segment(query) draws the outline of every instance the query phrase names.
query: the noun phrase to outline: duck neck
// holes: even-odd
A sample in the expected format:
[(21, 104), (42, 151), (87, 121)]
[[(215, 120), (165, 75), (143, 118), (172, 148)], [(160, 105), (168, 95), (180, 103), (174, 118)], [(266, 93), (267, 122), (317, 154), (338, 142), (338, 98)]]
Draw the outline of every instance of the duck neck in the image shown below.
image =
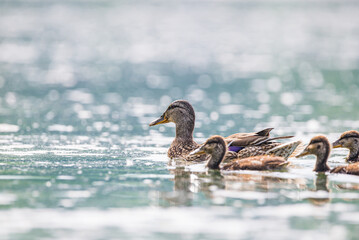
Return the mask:
[(357, 144), (356, 144), (350, 148), (348, 149), (350, 150), (347, 160), (350, 161), (359, 161), (359, 145)]
[(216, 151), (214, 151), (210, 154), (211, 156), (210, 160), (208, 161), (207, 166), (210, 169), (219, 169), (219, 166), (223, 159), (225, 155), (226, 151), (226, 147), (221, 145), (220, 145)]
[(324, 151), (320, 152), (318, 152), (316, 156), (317, 156), (316, 163), (314, 170), (314, 171), (319, 172), (325, 172), (330, 170), (330, 168), (327, 163), (327, 162), (329, 155), (329, 149), (324, 149)]
[(181, 142), (184, 141), (193, 141), (194, 122), (195, 121), (187, 121), (185, 122), (176, 123), (176, 139)]

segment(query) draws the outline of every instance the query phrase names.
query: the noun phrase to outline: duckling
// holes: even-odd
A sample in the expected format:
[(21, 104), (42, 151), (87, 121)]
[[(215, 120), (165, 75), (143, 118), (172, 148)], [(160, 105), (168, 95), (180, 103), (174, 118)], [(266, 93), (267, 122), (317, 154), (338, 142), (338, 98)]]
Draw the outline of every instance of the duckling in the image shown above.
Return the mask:
[(352, 131), (347, 131), (342, 134), (338, 140), (337, 140), (332, 144), (333, 148), (345, 148), (349, 149), (349, 153), (346, 159), (347, 162), (359, 162), (359, 132), (354, 130), (350, 130)]
[(308, 155), (314, 155), (317, 157), (315, 167), (312, 171), (321, 172), (325, 172), (330, 171), (330, 173), (341, 173), (348, 174), (359, 175), (359, 162), (346, 165), (347, 166), (340, 166), (336, 167), (331, 170), (327, 163), (327, 161), (329, 157), (331, 149), (331, 145), (329, 141), (325, 136), (321, 135), (312, 138), (308, 146), (304, 149), (302, 153), (301, 153), (296, 156), (297, 158)]
[(331, 150), (331, 146), (328, 139), (324, 136), (323, 135), (319, 135), (312, 138), (309, 144), (301, 153), (296, 156), (297, 158), (308, 155), (316, 155), (317, 158), (315, 167), (312, 171), (321, 172), (325, 172), (330, 170), (330, 168), (327, 163), (328, 158)]
[[(169, 149), (167, 154), (170, 159), (183, 158), (190, 161), (195, 160), (205, 160), (206, 156), (195, 156), (189, 157), (188, 154), (199, 147), (200, 145), (193, 140), (193, 134), (195, 123), (195, 113), (193, 107), (188, 101), (182, 100), (176, 100), (170, 104), (164, 113), (160, 117), (149, 124), (151, 126), (173, 122), (176, 126), (176, 136)], [(269, 132), (274, 128), (268, 128), (255, 133), (237, 133), (227, 137), (225, 140), (227, 144), (231, 144), (231, 151), (228, 151), (227, 156), (228, 159), (233, 159), (238, 158), (237, 152), (240, 151), (240, 155), (243, 157), (255, 155), (261, 155), (269, 149), (277, 146), (281, 143), (274, 143), (272, 140), (293, 137), (291, 136), (287, 136), (275, 138), (270, 138)], [(247, 146), (252, 146), (252, 148), (246, 149)]]
[[(243, 159), (236, 159), (231, 162), (224, 165), (221, 169), (224, 170), (266, 170), (281, 169), (286, 167), (290, 163), (282, 157), (274, 156), (259, 156), (251, 157)], [(203, 145), (189, 154), (191, 155), (199, 155), (206, 154), (210, 156), (206, 166), (210, 169), (220, 169), (220, 165), (224, 158), (227, 151), (227, 145), (224, 138), (217, 135), (210, 137)]]

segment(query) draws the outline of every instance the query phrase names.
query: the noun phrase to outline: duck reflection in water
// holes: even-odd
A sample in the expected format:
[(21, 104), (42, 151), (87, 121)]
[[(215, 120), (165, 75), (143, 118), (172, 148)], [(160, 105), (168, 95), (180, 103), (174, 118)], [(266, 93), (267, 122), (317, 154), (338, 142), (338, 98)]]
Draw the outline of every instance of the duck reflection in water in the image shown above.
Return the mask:
[(282, 178), (274, 176), (266, 176), (254, 174), (236, 173), (229, 173), (224, 175), (226, 190), (245, 191), (258, 191), (262, 192), (279, 191), (284, 189), (289, 190), (295, 190), (302, 189), (300, 190), (306, 189), (307, 185), (306, 184), (306, 180), (302, 178)]
[[(314, 183), (315, 187), (313, 190), (313, 191), (318, 193), (317, 197), (308, 198), (308, 199), (313, 205), (322, 206), (330, 202), (331, 199), (330, 198), (328, 193), (330, 193), (330, 190), (328, 186), (328, 177), (325, 173), (321, 172), (319, 172), (314, 180)], [(324, 194), (319, 194), (322, 193)]]
[(202, 192), (207, 196), (205, 197), (211, 198), (211, 191), (214, 189), (225, 189), (224, 179), (221, 173), (217, 171), (211, 171), (198, 173), (189, 171), (183, 167), (176, 167), (175, 169), (171, 169), (170, 173), (174, 175), (173, 182), (174, 180), (174, 188), (172, 192), (165, 194), (164, 199), (168, 201), (171, 205), (180, 206), (191, 206), (193, 201), (194, 195), (195, 193)]
[(176, 167), (175, 169), (171, 169), (170, 173), (174, 175), (174, 186), (173, 191), (163, 195), (163, 199), (171, 205), (180, 206), (192, 206), (196, 194), (203, 193), (206, 198), (214, 200), (226, 193), (220, 191), (228, 191), (232, 197), (240, 199), (243, 197), (241, 192), (277, 192), (285, 189), (290, 191), (299, 189), (303, 190), (308, 189), (305, 178), (281, 178), (274, 176), (267, 176), (259, 175), (258, 172), (253, 174), (233, 172), (229, 173), (224, 173), (219, 171), (209, 170), (206, 172), (198, 172), (190, 171), (184, 167)]

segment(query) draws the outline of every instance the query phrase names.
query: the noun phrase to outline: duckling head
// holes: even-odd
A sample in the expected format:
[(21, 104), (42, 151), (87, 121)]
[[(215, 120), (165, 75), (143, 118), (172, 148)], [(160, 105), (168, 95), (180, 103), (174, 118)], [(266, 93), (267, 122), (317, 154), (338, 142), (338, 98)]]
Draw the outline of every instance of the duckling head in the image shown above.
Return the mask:
[(335, 141), (332, 145), (333, 145), (333, 148), (345, 148), (352, 149), (359, 145), (359, 132), (354, 130), (350, 130), (352, 131), (347, 131), (342, 134), (339, 139)]
[(224, 138), (216, 135), (211, 137), (202, 145), (197, 149), (190, 153), (190, 155), (206, 154), (210, 155), (210, 158), (207, 164), (207, 167), (211, 169), (219, 169), (219, 166), (223, 159), (225, 155), (227, 148)]
[(167, 123), (172, 122), (176, 124), (176, 137), (191, 138), (192, 140), (193, 129), (194, 131), (195, 118), (195, 114), (194, 110), (192, 106), (188, 101), (182, 100), (176, 100), (170, 104), (164, 113), (157, 119), (151, 122), (148, 126), (153, 126)]
[(321, 135), (313, 137), (308, 145), (301, 153), (296, 156), (297, 158), (308, 155), (314, 155), (317, 157), (316, 164), (314, 171), (320, 172), (324, 172), (329, 170), (329, 166), (327, 164), (327, 160), (329, 156), (331, 149), (331, 145), (329, 141), (325, 136)]
[(347, 157), (348, 161), (357, 161), (359, 158), (359, 132), (354, 130), (350, 130), (352, 131), (347, 131), (342, 134), (339, 139), (332, 143), (333, 148), (346, 148), (350, 150), (349, 156)]

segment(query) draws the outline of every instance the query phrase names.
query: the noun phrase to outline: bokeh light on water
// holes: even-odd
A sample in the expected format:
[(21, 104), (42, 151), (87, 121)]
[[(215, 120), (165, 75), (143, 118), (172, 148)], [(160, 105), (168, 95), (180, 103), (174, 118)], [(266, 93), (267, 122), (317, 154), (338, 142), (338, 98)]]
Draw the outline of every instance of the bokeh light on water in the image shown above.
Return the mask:
[[(306, 142), (317, 133), (327, 134), (332, 141), (344, 130), (359, 129), (359, 4), (354, 1), (184, 1), (49, 1), (0, 1), (0, 225), (0, 238), (57, 238), (96, 239), (100, 238), (205, 239), (271, 238), (288, 239), (298, 235), (308, 239), (327, 237), (338, 239), (354, 239), (358, 232), (359, 178), (354, 176), (323, 176), (312, 173), (313, 158), (292, 159), (293, 167), (287, 172), (244, 172), (232, 174), (206, 174), (203, 164), (181, 167), (167, 166), (166, 151), (174, 135), (173, 124), (149, 128), (148, 123), (160, 115), (172, 100), (188, 99), (195, 108), (197, 116), (195, 136), (199, 143), (214, 134), (228, 135), (239, 131), (246, 132), (274, 126), (273, 135), (292, 134)], [(329, 162), (331, 166), (343, 164), (346, 151), (336, 149)]]

